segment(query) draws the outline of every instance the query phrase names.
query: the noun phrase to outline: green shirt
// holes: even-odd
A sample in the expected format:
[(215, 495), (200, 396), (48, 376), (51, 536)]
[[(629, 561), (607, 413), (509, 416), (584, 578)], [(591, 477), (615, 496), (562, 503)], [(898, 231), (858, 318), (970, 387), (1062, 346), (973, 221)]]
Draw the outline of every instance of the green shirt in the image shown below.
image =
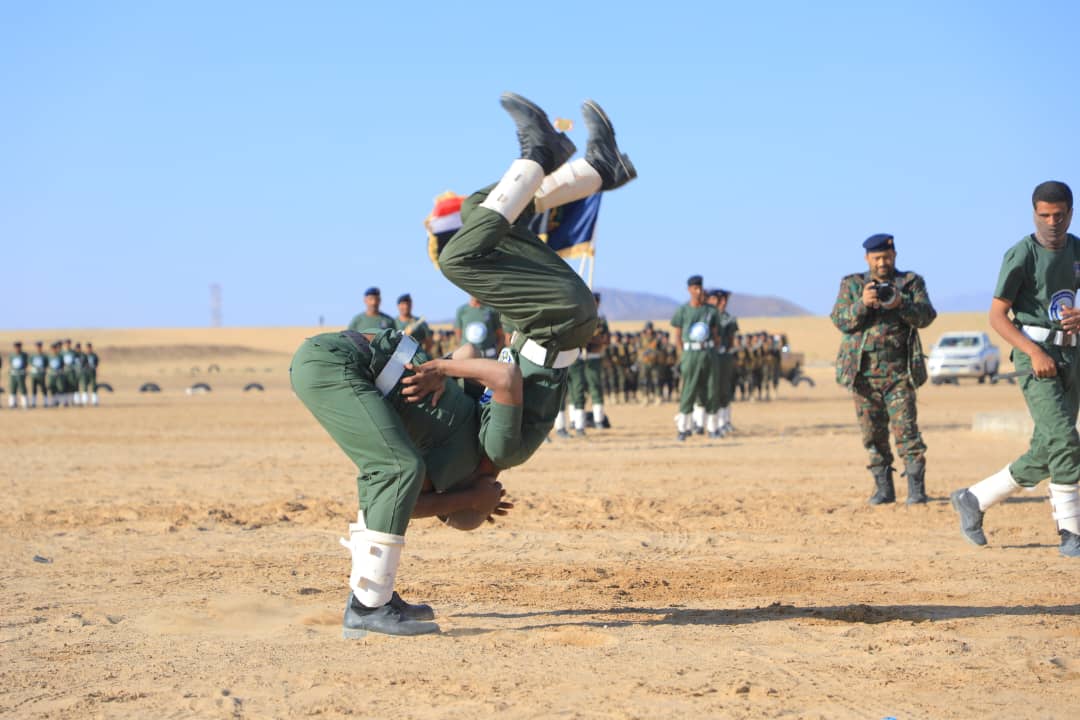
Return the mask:
[(18, 352), (9, 354), (9, 374), (16, 377), (25, 377), (30, 358), (26, 352)]
[(48, 370), (51, 375), (60, 375), (64, 370), (64, 359), (61, 354), (58, 352), (49, 357), (48, 364)]
[(86, 370), (92, 371), (96, 371), (99, 363), (99, 358), (96, 352), (84, 353), (85, 364), (84, 366)]
[(64, 349), (61, 356), (64, 370), (67, 371), (72, 372), (76, 369), (77, 353), (72, 349)]
[(426, 322), (418, 318), (412, 317), (404, 321), (400, 317), (394, 319), (394, 327), (398, 330), (404, 331), (411, 326), (410, 336), (423, 346), (424, 342), (433, 334)]
[(715, 332), (719, 329), (719, 316), (715, 307), (707, 304), (695, 307), (688, 303), (679, 307), (672, 318), (671, 325), (682, 330), (682, 339), (685, 351), (688, 343), (703, 343), (713, 341)]
[(1005, 252), (993, 297), (1010, 302), (1015, 324), (1060, 329), (1061, 309), (1075, 307), (1075, 294), (1080, 278), (1080, 239), (1069, 233), (1064, 247), (1056, 252), (1043, 248), (1031, 234)]
[(497, 332), (500, 328), (501, 321), (499, 313), (491, 308), (486, 306), (475, 307), (467, 303), (457, 310), (454, 327), (461, 332), (462, 341), (471, 344), (486, 358), (495, 358), (497, 353)]
[(356, 332), (376, 332), (388, 329), (392, 329), (396, 328), (394, 319), (384, 313), (380, 312), (373, 316), (370, 316), (365, 313), (358, 314), (354, 317), (347, 328)]
[(48, 363), (48, 356), (42, 353), (36, 353), (31, 356), (29, 361), (32, 377), (44, 377)]
[(718, 325), (720, 340), (720, 346), (726, 352), (734, 352), (735, 338), (738, 333), (739, 326), (735, 317), (727, 312), (723, 311), (718, 313)]
[(508, 348), (504, 348), (499, 357), (500, 362), (512, 362), (518, 365), (523, 377), (523, 403), (521, 407), (503, 405), (482, 397), (480, 401), (480, 442), (485, 453), (499, 469), (504, 469), (524, 463), (544, 443), (565, 400), (567, 370), (546, 368), (536, 365)]

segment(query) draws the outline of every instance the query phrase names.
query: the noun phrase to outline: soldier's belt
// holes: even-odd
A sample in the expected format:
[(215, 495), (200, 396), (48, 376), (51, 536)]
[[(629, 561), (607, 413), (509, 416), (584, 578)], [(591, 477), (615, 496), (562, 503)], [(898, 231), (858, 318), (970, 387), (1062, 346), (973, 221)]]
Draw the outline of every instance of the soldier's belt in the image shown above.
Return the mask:
[(603, 359), (604, 355), (602, 352), (587, 352), (584, 357), (588, 360)]
[(1042, 342), (1062, 347), (1076, 347), (1080, 342), (1080, 336), (1038, 326), (1024, 325), (1020, 328), (1028, 338), (1036, 342)]
[[(419, 346), (417, 341), (410, 336), (403, 334), (393, 354), (384, 366), (375, 379), (375, 386), (385, 398), (399, 382), (404, 372), (406, 364), (410, 362), (417, 351)], [(345, 330), (341, 334), (360, 350), (370, 350), (370, 343), (365, 336), (354, 331)]]
[(529, 338), (522, 340), (524, 336), (515, 331), (510, 344), (517, 348), (520, 355), (536, 365), (549, 368), (560, 369), (568, 367), (576, 361), (581, 353), (580, 347), (556, 352), (549, 352), (548, 348)]
[(699, 342), (683, 342), (683, 350), (701, 350), (711, 348), (715, 345), (710, 339), (709, 341)]

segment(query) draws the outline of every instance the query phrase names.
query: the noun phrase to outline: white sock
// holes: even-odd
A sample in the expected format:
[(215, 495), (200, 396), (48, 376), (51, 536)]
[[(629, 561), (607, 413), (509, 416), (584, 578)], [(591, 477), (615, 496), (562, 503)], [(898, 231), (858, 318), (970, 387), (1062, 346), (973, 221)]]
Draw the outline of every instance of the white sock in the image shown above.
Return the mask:
[(560, 410), (555, 419), (554, 424), (554, 429), (557, 431), (565, 431), (567, 428), (566, 414), (564, 410)]
[(519, 159), (512, 162), (508, 170), (480, 206), (497, 212), (513, 224), (532, 200), (535, 193), (540, 187), (543, 180), (543, 170), (537, 161)]
[(593, 195), (601, 190), (602, 180), (598, 172), (581, 157), (564, 164), (544, 178), (533, 199), (537, 213)]
[(679, 413), (675, 415), (675, 420), (678, 432), (682, 433), (684, 432), (688, 432), (690, 428), (690, 422), (691, 420), (690, 415), (683, 413)]
[(593, 418), (596, 425), (599, 426), (601, 425), (604, 419), (604, 410), (602, 404), (594, 403), (592, 407)]
[(1080, 535), (1080, 489), (1076, 484), (1066, 485), (1051, 483), (1049, 485), (1053, 516), (1057, 524), (1058, 529), (1066, 530), (1074, 534)]
[(985, 511), (1021, 488), (1012, 477), (1008, 465), (995, 474), (975, 484), (968, 489), (979, 501), (980, 510)]
[(571, 405), (570, 410), (571, 421), (575, 429), (583, 431), (585, 428), (585, 424), (584, 409)]
[(695, 427), (700, 427), (704, 426), (705, 420), (705, 410), (703, 406), (699, 405), (695, 405), (692, 414), (692, 419)]
[(716, 432), (718, 429), (718, 414), (714, 413), (706, 414), (705, 425), (707, 432), (712, 433)]

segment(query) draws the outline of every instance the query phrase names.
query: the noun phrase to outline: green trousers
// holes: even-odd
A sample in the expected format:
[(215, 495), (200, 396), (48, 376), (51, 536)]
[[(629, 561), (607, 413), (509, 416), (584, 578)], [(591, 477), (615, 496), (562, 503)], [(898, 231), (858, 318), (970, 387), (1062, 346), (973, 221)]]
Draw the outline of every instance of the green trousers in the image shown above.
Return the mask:
[(530, 210), (513, 226), (499, 213), (480, 206), (494, 185), (472, 194), (461, 207), (462, 227), (447, 243), (439, 257), (440, 270), (454, 284), (501, 314), (504, 323), (509, 323), (526, 336), (549, 349), (549, 353), (583, 347), (593, 335), (597, 318), (596, 304), (591, 291), (579, 275), (545, 243), (529, 230), (526, 224)]
[(31, 383), (32, 389), (31, 394), (36, 397), (39, 391), (43, 396), (47, 396), (47, 385), (45, 376), (41, 375), (33, 375), (31, 378)]
[(602, 373), (602, 359), (596, 359), (580, 359), (570, 366), (568, 376), (568, 396), (571, 405), (580, 408), (585, 408), (586, 396), (587, 391), (592, 404), (603, 404)]
[(690, 414), (695, 404), (699, 404), (705, 407), (708, 414), (718, 411), (714, 401), (710, 396), (710, 385), (715, 383), (715, 365), (716, 353), (710, 349), (684, 351), (680, 364), (680, 372), (682, 385), (679, 404), (679, 412), (683, 414)]
[(16, 394), (27, 395), (26, 375), (11, 375), (9, 382), (9, 393), (13, 395)]
[(715, 412), (729, 405), (732, 399), (732, 392), (733, 386), (732, 379), (734, 371), (734, 357), (727, 353), (717, 353), (714, 362), (715, 371), (710, 377), (710, 382), (708, 393), (713, 409), (710, 410), (708, 404), (706, 408), (707, 412)]
[(425, 463), (410, 438), (398, 413), (375, 386), (371, 360), (345, 338), (327, 334), (305, 340), (293, 357), (290, 372), (293, 391), (359, 469), (358, 490), (367, 528), (381, 532), (403, 535), (422, 487), (425, 471)]
[(96, 377), (96, 370), (83, 370), (79, 375), (79, 389), (85, 391), (96, 392), (97, 388)]
[[(1034, 423), (1034, 428), (1028, 451), (1009, 466), (1009, 470), (1016, 482), (1024, 487), (1033, 487), (1048, 477), (1056, 484), (1076, 484), (1080, 479), (1080, 439), (1076, 427), (1080, 397), (1080, 384), (1077, 377), (1078, 353), (1076, 349), (1043, 346), (1044, 350), (1054, 359), (1058, 366), (1058, 375), (1054, 378), (1041, 379), (1028, 375), (1020, 383), (1025, 400)], [(1030, 359), (1025, 353), (1013, 352), (1013, 361), (1017, 370), (1026, 371), (1031, 369)]]

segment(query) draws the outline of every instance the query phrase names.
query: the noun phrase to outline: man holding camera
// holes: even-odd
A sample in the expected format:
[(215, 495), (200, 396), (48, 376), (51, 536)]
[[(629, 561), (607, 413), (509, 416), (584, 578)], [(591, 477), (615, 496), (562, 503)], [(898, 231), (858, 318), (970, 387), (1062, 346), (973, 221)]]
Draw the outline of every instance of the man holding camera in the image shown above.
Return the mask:
[(926, 382), (927, 375), (918, 329), (927, 327), (936, 316), (922, 277), (914, 272), (897, 271), (895, 264), (896, 253), (892, 234), (875, 234), (863, 242), (869, 271), (846, 276), (843, 280), (831, 316), (833, 323), (844, 333), (836, 364), (836, 382), (852, 390), (864, 445), (869, 453), (875, 491), (869, 500), (872, 505), (895, 502), (889, 430), (894, 436), (898, 454), (904, 459), (908, 486), (907, 505), (926, 503), (925, 482), (925, 446), (917, 425), (916, 388)]

